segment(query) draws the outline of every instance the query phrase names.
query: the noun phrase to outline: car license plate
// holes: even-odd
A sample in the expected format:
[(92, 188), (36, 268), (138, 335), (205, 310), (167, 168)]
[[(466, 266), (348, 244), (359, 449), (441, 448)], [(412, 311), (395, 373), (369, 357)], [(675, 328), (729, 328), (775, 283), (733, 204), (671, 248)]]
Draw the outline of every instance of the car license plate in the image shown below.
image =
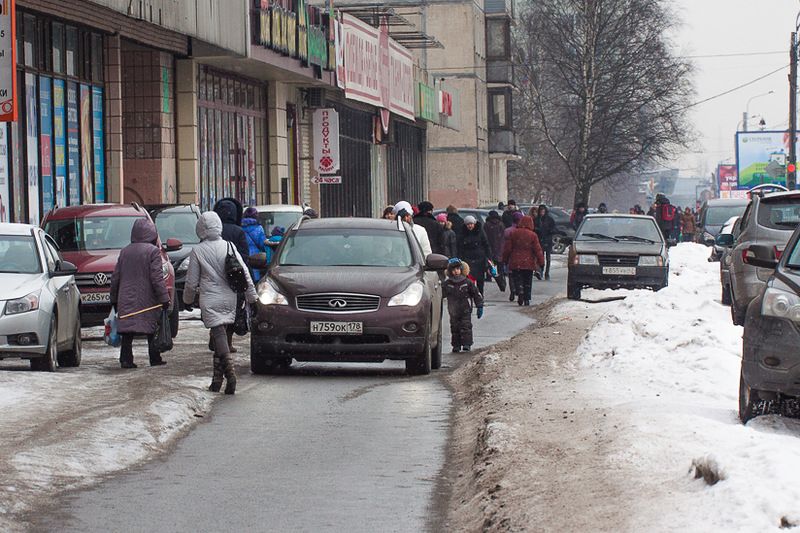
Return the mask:
[(110, 292), (102, 292), (98, 293), (82, 293), (80, 296), (81, 303), (93, 304), (98, 303), (110, 303)]
[(310, 331), (312, 334), (325, 335), (361, 335), (363, 332), (363, 322), (332, 322), (312, 321), (310, 324)]
[(604, 275), (623, 275), (636, 276), (636, 267), (603, 267), (602, 271)]

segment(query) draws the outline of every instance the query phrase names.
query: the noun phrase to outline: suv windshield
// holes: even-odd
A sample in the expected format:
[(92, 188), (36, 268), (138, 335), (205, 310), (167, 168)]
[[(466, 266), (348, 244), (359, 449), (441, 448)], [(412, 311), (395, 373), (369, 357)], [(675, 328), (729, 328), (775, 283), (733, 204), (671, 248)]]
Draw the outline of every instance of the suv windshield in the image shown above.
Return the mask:
[(800, 222), (800, 198), (784, 197), (772, 200), (768, 199), (762, 200), (759, 206), (758, 215), (758, 224), (772, 229), (791, 230), (795, 228)]
[(140, 216), (117, 216), (115, 217), (92, 217), (55, 220), (49, 221), (45, 227), (45, 231), (55, 240), (61, 251), (97, 250), (112, 249), (122, 249), (131, 242), (131, 231), (134, 223)]
[(269, 236), (273, 228), (277, 226), (282, 227), (287, 230), (302, 217), (302, 212), (282, 211), (284, 212), (258, 212), (258, 221), (264, 229), (266, 235)]
[(720, 226), (724, 224), (732, 217), (741, 216), (744, 212), (747, 206), (745, 205), (738, 206), (719, 206), (707, 207), (705, 217), (705, 225)]
[(582, 241), (593, 240), (618, 240), (636, 242), (647, 242), (662, 243), (661, 235), (654, 221), (646, 218), (610, 217), (592, 217), (585, 219), (576, 240)]
[(192, 210), (177, 210), (173, 211), (162, 211), (153, 213), (155, 223), (160, 238), (162, 242), (166, 242), (170, 238), (178, 239), (184, 244), (198, 244), (200, 240), (195, 230), (198, 219), (197, 215)]
[(283, 247), (277, 264), (285, 266), (353, 266), (376, 267), (408, 267), (412, 265), (412, 253), (405, 233), (395, 230), (350, 229), (344, 230), (338, 228), (329, 230), (301, 230), (289, 235)]
[(38, 254), (34, 240), (32, 236), (16, 236), (4, 235), (0, 237), (0, 272), (7, 273), (20, 273), (29, 274), (42, 272)]

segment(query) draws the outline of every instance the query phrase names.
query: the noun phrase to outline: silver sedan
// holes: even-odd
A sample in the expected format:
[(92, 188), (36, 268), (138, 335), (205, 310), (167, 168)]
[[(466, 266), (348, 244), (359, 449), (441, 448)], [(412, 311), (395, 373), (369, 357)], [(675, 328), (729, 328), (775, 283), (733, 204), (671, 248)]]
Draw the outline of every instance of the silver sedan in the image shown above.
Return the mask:
[(36, 226), (21, 224), (1, 223), (0, 228), (0, 360), (7, 358), (30, 359), (31, 369), (53, 372), (58, 366), (67, 367), (79, 366), (81, 360), (80, 295), (74, 279), (75, 265), (63, 260), (54, 241), (46, 233)]

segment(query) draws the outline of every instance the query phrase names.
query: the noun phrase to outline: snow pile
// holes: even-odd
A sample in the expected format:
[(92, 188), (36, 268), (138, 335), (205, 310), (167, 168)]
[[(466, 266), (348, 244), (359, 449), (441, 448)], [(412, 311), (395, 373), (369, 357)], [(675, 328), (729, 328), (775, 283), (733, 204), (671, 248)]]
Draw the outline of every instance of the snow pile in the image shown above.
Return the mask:
[(800, 525), (800, 483), (796, 482), (800, 464), (800, 421), (772, 416), (759, 417), (743, 427), (737, 417), (742, 328), (732, 326), (728, 308), (721, 305), (718, 264), (707, 262), (708, 249), (702, 245), (682, 244), (672, 249), (670, 286), (657, 293), (649, 291), (585, 291), (586, 298), (626, 295), (625, 300), (600, 303), (572, 302), (561, 305), (555, 315), (565, 320), (578, 314), (599, 318), (579, 349), (582, 391), (589, 394), (618, 419), (611, 467), (631, 470), (643, 503), (631, 505), (631, 530), (764, 531)]

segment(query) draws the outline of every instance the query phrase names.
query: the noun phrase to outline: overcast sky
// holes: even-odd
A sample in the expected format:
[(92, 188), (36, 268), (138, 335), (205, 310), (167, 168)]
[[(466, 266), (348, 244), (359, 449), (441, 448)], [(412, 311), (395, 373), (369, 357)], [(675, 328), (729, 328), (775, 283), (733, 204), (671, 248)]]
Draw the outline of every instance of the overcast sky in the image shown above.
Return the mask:
[[(795, 19), (800, 8), (800, 0), (668, 0), (683, 23), (677, 41), (681, 54), (689, 56), (699, 56), (780, 52), (771, 54), (725, 57), (699, 57), (691, 59), (696, 67), (695, 80), (697, 100), (702, 100), (751, 81), (789, 64), (789, 35), (794, 29)], [(749, 99), (772, 90), (774, 94), (754, 98), (749, 105), (750, 114), (763, 116), (769, 129), (788, 129), (788, 68), (741, 89), (698, 106), (692, 111), (691, 119), (699, 136), (697, 147), (674, 164), (682, 169), (681, 175), (687, 177), (710, 172), (722, 161), (734, 163), (734, 135)], [(757, 129), (760, 118), (750, 119), (749, 130)]]

